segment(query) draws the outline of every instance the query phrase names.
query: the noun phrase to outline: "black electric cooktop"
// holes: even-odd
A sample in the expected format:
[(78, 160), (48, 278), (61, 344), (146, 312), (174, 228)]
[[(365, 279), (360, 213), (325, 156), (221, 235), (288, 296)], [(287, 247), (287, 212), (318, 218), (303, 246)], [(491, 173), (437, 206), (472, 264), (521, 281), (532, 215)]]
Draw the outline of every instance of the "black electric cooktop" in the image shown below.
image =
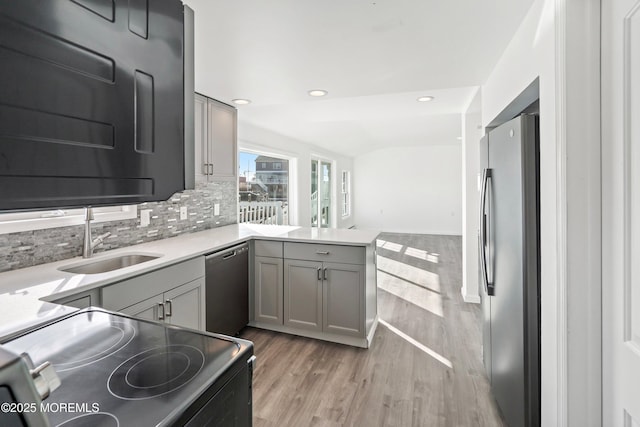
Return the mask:
[(29, 354), (36, 366), (46, 361), (52, 362), (62, 384), (42, 403), (52, 410), (47, 413), (52, 426), (142, 426), (169, 425), (220, 379), (236, 361), (252, 353), (251, 342), (216, 335), (169, 327), (100, 310), (90, 309), (75, 314), (27, 333), (4, 344), (4, 347), (19, 354), (25, 352)]

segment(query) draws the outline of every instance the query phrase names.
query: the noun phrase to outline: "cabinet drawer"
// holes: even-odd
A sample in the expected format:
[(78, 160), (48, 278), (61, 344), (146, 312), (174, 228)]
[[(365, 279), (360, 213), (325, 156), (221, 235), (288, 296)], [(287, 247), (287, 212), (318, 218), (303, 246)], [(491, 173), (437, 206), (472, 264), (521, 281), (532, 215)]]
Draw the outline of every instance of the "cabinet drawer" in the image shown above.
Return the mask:
[(278, 258), (283, 258), (283, 242), (271, 241), (255, 240), (254, 242), (255, 256), (260, 256)]
[(117, 311), (130, 306), (153, 296), (161, 294), (180, 285), (204, 276), (205, 272), (204, 265), (204, 257), (198, 257), (191, 260), (157, 270), (102, 288), (102, 303), (104, 308)]
[(294, 243), (284, 242), (284, 258), (291, 259), (322, 261), (328, 261), (340, 263), (357, 264), (365, 264), (365, 248), (354, 246), (347, 246), (320, 244), (304, 243)]

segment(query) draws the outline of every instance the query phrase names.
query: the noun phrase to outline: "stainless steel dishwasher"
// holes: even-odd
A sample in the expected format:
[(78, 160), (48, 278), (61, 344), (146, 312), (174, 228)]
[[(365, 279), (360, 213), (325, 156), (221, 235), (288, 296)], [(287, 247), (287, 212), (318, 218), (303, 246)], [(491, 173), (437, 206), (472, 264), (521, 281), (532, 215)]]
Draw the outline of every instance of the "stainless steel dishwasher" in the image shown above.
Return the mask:
[(206, 331), (234, 335), (247, 325), (249, 320), (248, 301), (249, 268), (248, 259), (249, 249), (248, 244), (244, 243), (211, 254), (206, 256)]

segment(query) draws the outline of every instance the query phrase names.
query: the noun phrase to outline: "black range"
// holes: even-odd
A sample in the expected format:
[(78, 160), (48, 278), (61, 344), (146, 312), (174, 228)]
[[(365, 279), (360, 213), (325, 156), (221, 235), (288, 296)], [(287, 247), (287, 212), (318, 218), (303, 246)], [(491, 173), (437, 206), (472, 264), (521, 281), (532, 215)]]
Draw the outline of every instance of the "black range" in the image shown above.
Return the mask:
[(42, 404), (52, 426), (168, 426), (177, 425), (250, 426), (252, 422), (252, 400), (251, 387), (253, 367), (253, 344), (245, 340), (168, 326), (94, 308), (89, 308), (30, 331), (3, 344), (4, 348), (17, 354), (28, 353), (35, 365), (51, 362), (62, 383)]

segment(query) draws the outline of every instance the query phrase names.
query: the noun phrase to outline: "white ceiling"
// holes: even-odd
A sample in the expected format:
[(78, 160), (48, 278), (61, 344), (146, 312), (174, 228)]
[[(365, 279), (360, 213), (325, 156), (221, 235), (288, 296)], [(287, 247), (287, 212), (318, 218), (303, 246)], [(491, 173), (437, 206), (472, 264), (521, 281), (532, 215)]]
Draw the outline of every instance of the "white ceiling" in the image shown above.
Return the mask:
[[(457, 144), (461, 129), (460, 114), (468, 104), (476, 90), (486, 79), (534, 0), (184, 0), (196, 13), (196, 91), (228, 103), (235, 98), (250, 98), (253, 104), (238, 107), (240, 120), (309, 143), (348, 155), (355, 155), (381, 147), (429, 144)], [(312, 98), (307, 95), (309, 89), (326, 89), (330, 94), (322, 98)], [(432, 102), (420, 103), (415, 99), (422, 95), (436, 96)]]

